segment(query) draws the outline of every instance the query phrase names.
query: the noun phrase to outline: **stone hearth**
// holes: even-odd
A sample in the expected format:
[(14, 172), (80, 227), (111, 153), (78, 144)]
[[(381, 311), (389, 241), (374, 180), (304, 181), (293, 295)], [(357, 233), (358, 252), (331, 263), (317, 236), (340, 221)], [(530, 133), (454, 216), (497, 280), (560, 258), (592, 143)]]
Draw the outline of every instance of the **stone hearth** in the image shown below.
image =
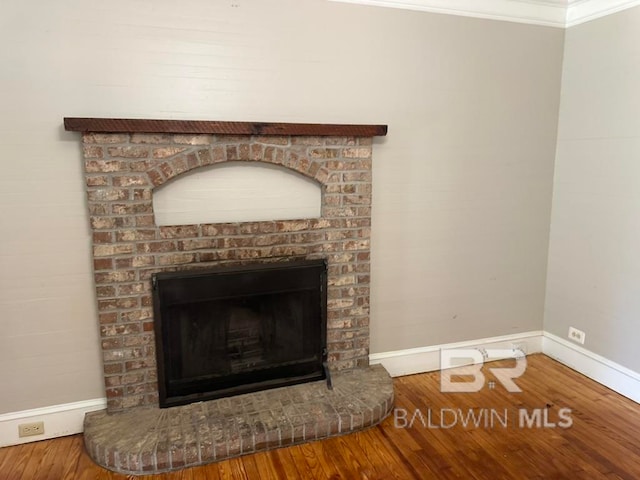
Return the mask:
[(264, 391), (166, 409), (149, 406), (111, 415), (103, 411), (86, 414), (84, 431), (86, 448), (94, 461), (108, 469), (127, 474), (157, 473), (199, 465), (256, 452), (330, 437), (360, 430), (378, 423), (388, 415), (393, 405), (393, 384), (387, 373), (380, 365), (338, 373), (334, 377), (334, 389), (330, 391), (322, 381)]

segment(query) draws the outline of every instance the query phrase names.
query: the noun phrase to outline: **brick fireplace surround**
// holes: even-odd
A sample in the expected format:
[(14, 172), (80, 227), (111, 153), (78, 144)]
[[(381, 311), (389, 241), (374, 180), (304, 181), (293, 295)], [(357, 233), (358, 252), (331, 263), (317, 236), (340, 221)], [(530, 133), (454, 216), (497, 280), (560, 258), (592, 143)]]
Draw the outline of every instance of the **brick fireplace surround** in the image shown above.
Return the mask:
[[(386, 134), (386, 126), (361, 125), (267, 124), (224, 122), (65, 118), (65, 129), (81, 132), (90, 223), (92, 229), (94, 274), (108, 411), (99, 418), (118, 418), (129, 412), (159, 410), (150, 276), (156, 272), (195, 269), (225, 264), (241, 264), (290, 258), (326, 258), (328, 265), (327, 339), (330, 369), (353, 381), (352, 371), (372, 372), (368, 366), (369, 320), (372, 137)], [(321, 218), (168, 226), (155, 226), (152, 198), (154, 190), (184, 173), (226, 162), (263, 162), (285, 167), (319, 183), (322, 189)], [(156, 444), (151, 460), (142, 461), (142, 451), (131, 454), (126, 464), (103, 445), (94, 445), (87, 439), (87, 446), (95, 461), (109, 468), (130, 473), (171, 470), (190, 464), (170, 455), (164, 464)], [(379, 384), (376, 389), (388, 392), (380, 399), (374, 399), (367, 419), (355, 427), (361, 428), (381, 421), (392, 406), (392, 394)], [(375, 382), (389, 383), (379, 368), (374, 370)], [(197, 455), (199, 464), (225, 457)], [(313, 438), (317, 438), (343, 432), (339, 426)], [(247, 452), (227, 447), (227, 457)], [(281, 433), (279, 442), (265, 443), (264, 448), (284, 445)], [(254, 451), (259, 448), (254, 438)]]

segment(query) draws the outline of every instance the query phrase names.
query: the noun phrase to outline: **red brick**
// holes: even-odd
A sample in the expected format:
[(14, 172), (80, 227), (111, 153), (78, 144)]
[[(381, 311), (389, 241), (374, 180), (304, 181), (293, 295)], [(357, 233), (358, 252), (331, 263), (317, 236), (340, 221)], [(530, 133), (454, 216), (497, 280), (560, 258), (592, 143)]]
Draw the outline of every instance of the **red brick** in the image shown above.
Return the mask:
[(172, 142), (172, 136), (167, 134), (148, 134), (136, 133), (131, 136), (131, 143), (140, 144), (166, 144)]
[(112, 204), (112, 213), (115, 215), (128, 215), (149, 214), (153, 212), (153, 207), (151, 202), (140, 202), (136, 203), (116, 203)]
[(117, 228), (130, 228), (134, 227), (136, 223), (135, 221), (135, 217), (129, 216), (118, 216), (114, 217), (115, 224)]
[(115, 338), (111, 338), (103, 339), (101, 342), (102, 349), (105, 350), (113, 349), (117, 348), (121, 348), (123, 345), (122, 339), (119, 337), (113, 337)]
[(103, 158), (104, 154), (103, 153), (103, 148), (98, 146), (87, 145), (83, 145), (83, 154), (85, 159)]
[(99, 188), (92, 190), (88, 190), (87, 195), (89, 201), (107, 201), (122, 200), (126, 200), (130, 198), (130, 194), (129, 190), (125, 189), (107, 188)]
[(121, 373), (124, 371), (124, 367), (122, 363), (111, 363), (109, 364), (104, 364), (103, 369), (105, 375), (111, 375)]
[(139, 359), (125, 362), (125, 368), (127, 372), (141, 369), (154, 368), (156, 365), (155, 360), (151, 359)]
[(264, 146), (259, 144), (252, 144), (250, 147), (250, 159), (256, 161), (261, 160), (263, 156), (264, 148)]
[(139, 253), (152, 253), (171, 252), (176, 250), (176, 245), (173, 241), (163, 241), (139, 243), (136, 248)]
[(155, 220), (153, 215), (142, 215), (140, 216), (136, 216), (135, 221), (135, 225), (138, 227), (142, 227), (155, 226)]
[(131, 322), (143, 320), (147, 319), (152, 318), (152, 311), (147, 308), (142, 309), (138, 309), (133, 311), (128, 312), (124, 312), (120, 314), (120, 318), (122, 322)]
[(136, 372), (132, 373), (128, 373), (120, 377), (121, 379), (121, 383), (124, 385), (128, 385), (140, 383), (144, 382), (145, 378), (145, 374), (142, 372)]
[(122, 383), (122, 377), (119, 375), (112, 375), (114, 376), (105, 377), (104, 382), (104, 386), (108, 388), (113, 387), (117, 387), (121, 385)]
[(113, 260), (109, 258), (97, 258), (95, 259), (94, 260), (94, 270), (109, 270), (113, 269)]
[(161, 226), (159, 229), (160, 234), (160, 238), (177, 238), (194, 237), (198, 236), (198, 225), (182, 225), (180, 226)]
[(114, 172), (127, 171), (127, 166), (125, 162), (112, 160), (111, 161), (97, 160), (85, 160), (85, 170), (88, 172), (95, 172), (93, 173), (103, 172), (107, 173)]
[(130, 158), (146, 158), (149, 156), (149, 152), (148, 148), (144, 147), (134, 146), (125, 146), (123, 147), (109, 147), (107, 150), (111, 157)]
[(93, 249), (93, 253), (94, 257), (103, 257), (108, 256), (128, 254), (133, 253), (133, 244), (112, 244), (110, 245), (106, 244), (104, 245), (100, 244), (98, 245), (94, 245)]
[(143, 241), (146, 240), (154, 240), (156, 236), (156, 230), (151, 230), (137, 229), (135, 230), (125, 230), (116, 232), (116, 241), (119, 242)]
[(148, 185), (148, 177), (144, 175), (126, 175), (122, 176), (116, 176), (112, 177), (112, 181), (114, 186), (118, 187), (141, 186)]
[(182, 157), (176, 157), (178, 158), (173, 158), (171, 161), (173, 171), (173, 175), (176, 176), (189, 170), (188, 164), (186, 158)]
[(83, 142), (90, 144), (104, 144), (127, 143), (129, 140), (129, 134), (99, 133), (90, 133), (83, 133)]
[(195, 255), (191, 253), (176, 253), (168, 255), (157, 255), (157, 264), (161, 266), (163, 265), (166, 266), (176, 265), (192, 263), (196, 260)]
[(292, 220), (290, 221), (282, 221), (276, 222), (276, 227), (277, 231), (282, 232), (294, 232), (309, 229), (309, 221), (305, 220)]
[(371, 172), (346, 172), (342, 174), (342, 178), (345, 183), (362, 182), (372, 182), (372, 176)]
[(88, 187), (103, 186), (109, 185), (109, 177), (105, 176), (90, 176), (86, 178), (86, 184)]
[(145, 188), (141, 189), (134, 189), (132, 192), (132, 199), (135, 201), (147, 200), (148, 201), (152, 200), (152, 190), (148, 188)]
[(178, 242), (178, 250), (183, 251), (188, 251), (206, 249), (214, 249), (219, 248), (223, 241), (213, 238), (200, 238), (198, 239), (191, 239), (183, 240)]
[(117, 291), (119, 296), (120, 295), (128, 296), (132, 295), (146, 292), (150, 290), (150, 285), (147, 283), (138, 282), (136, 283), (122, 285), (118, 285)]
[(103, 273), (99, 272), (94, 275), (96, 284), (107, 283), (117, 283), (130, 282), (136, 280), (136, 272), (132, 270), (130, 271), (116, 271), (107, 273)]
[(195, 145), (206, 145), (211, 143), (211, 135), (173, 135), (173, 142), (178, 144)]
[(113, 240), (113, 236), (112, 232), (106, 231), (94, 231), (92, 236), (94, 244), (95, 243), (111, 243)]
[[(211, 149), (211, 159), (212, 163), (216, 163), (225, 161), (226, 159), (226, 150), (224, 147), (220, 146), (216, 146)], [(203, 165), (205, 164), (203, 160)]]
[(170, 163), (166, 162), (160, 164), (159, 168), (162, 174), (165, 178), (165, 179), (169, 179), (173, 177), (174, 175), (173, 169)]
[(96, 203), (92, 202), (88, 204), (89, 215), (100, 216), (108, 215), (110, 211), (109, 204), (107, 203)]
[(152, 256), (136, 256), (132, 258), (132, 262), (131, 263), (132, 267), (139, 267), (150, 266), (155, 265), (155, 258)]
[(111, 297), (116, 295), (116, 288), (112, 286), (96, 286), (96, 291), (97, 297)]
[(233, 145), (228, 145), (226, 148), (226, 159), (229, 161), (234, 161), (239, 159), (237, 146)]
[(370, 158), (372, 152), (371, 148), (363, 147), (358, 148), (346, 148), (342, 149), (342, 156), (345, 158)]
[(165, 179), (161, 172), (160, 172), (156, 170), (151, 170), (147, 172), (151, 182), (154, 186), (158, 186), (164, 183)]
[(136, 297), (125, 297), (123, 298), (116, 298), (100, 300), (98, 302), (98, 309), (101, 310), (126, 309), (137, 308), (139, 305), (139, 299)]
[(308, 153), (310, 158), (322, 159), (331, 158), (337, 158), (340, 153), (340, 149), (334, 148), (312, 148), (314, 149), (309, 149)]
[(136, 346), (142, 346), (150, 344), (153, 340), (152, 336), (148, 335), (143, 335), (129, 336), (123, 337), (123, 342), (125, 347)]
[(147, 172), (151, 168), (152, 164), (151, 160), (146, 160), (130, 160), (128, 163), (128, 169), (132, 172)]
[(123, 389), (119, 387), (115, 387), (117, 388), (107, 388), (106, 391), (106, 397), (109, 398), (121, 397), (123, 393)]
[(116, 323), (118, 319), (118, 314), (114, 312), (115, 313), (101, 313), (98, 316), (100, 325)]
[(356, 138), (354, 137), (328, 137), (324, 140), (327, 145), (331, 145), (350, 146), (356, 145)]
[(186, 156), (187, 169), (190, 170), (202, 165), (210, 164), (209, 149), (199, 150), (198, 154), (192, 152)]

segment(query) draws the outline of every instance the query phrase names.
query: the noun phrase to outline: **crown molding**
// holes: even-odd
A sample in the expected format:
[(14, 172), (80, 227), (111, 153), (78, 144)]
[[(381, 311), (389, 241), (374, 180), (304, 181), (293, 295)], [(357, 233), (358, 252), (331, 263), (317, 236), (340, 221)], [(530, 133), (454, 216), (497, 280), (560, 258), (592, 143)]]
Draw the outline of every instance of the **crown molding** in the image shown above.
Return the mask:
[(329, 0), (341, 2), (422, 11), (436, 13), (532, 24), (563, 28), (565, 24), (566, 12), (566, 3), (560, 0), (554, 1), (502, 0), (356, 0)]
[(630, 8), (640, 5), (640, 0), (575, 0), (569, 4), (567, 11), (566, 22), (566, 28), (577, 25), (602, 17)]
[(640, 0), (330, 0), (328, 1), (431, 12), (436, 13), (481, 18), (563, 28), (570, 27), (636, 6), (640, 4)]

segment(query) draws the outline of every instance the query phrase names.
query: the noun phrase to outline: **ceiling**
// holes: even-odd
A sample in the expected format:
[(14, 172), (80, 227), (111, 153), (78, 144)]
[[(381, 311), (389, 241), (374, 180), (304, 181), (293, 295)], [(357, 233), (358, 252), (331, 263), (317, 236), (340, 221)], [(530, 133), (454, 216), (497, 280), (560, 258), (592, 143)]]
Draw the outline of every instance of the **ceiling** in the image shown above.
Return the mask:
[(565, 28), (573, 26), (635, 6), (640, 5), (640, 0), (329, 0), (340, 2), (361, 4), (415, 10), (516, 22)]

